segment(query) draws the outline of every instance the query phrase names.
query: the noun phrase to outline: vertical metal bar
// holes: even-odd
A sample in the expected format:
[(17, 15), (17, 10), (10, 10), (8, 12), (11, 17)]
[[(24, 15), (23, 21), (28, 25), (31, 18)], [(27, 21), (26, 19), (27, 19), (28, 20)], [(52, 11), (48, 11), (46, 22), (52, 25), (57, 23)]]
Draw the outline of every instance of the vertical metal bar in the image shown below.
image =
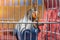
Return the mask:
[(9, 8), (13, 5), (11, 4), (12, 0), (9, 0), (9, 2), (7, 6), (7, 12), (8, 10), (7, 15), (7, 19), (8, 17), (7, 22), (8, 22), (12, 20), (14, 20), (10, 18), (10, 12)]
[(20, 0), (18, 0), (19, 4), (18, 3), (19, 9), (19, 19), (21, 19), (21, 11)]
[[(21, 0), (20, 1), (20, 7), (21, 9), (23, 5), (24, 7), (24, 3), (22, 6), (21, 4)], [(20, 11), (21, 15), (20, 13), (21, 16), (20, 16), (22, 19), (22, 14), (21, 10), (22, 12), (22, 8)], [(24, 0), (23, 0), (23, 4), (24, 2)], [(23, 23), (23, 18), (22, 21)]]
[(58, 7), (58, 3), (57, 2), (59, 1), (55, 0), (56, 6), (57, 9)]
[[(51, 30), (50, 35), (50, 40), (52, 40), (52, 24), (50, 24), (50, 32)], [(54, 0), (52, 0), (52, 9), (51, 7), (52, 11), (54, 7)], [(52, 21), (54, 20), (52, 19), (51, 19)], [(53, 14), (52, 13), (52, 15), (53, 15)], [(50, 19), (49, 18), (49, 20), (50, 20)]]
[[(58, 2), (59, 0), (57, 1), (57, 0), (55, 0), (56, 6), (57, 9), (59, 10), (58, 8), (58, 4), (59, 2)], [(55, 31), (55, 40), (57, 40), (57, 36), (58, 34), (56, 34), (57, 32)], [(55, 30), (57, 30), (57, 23), (55, 27)], [(58, 2), (58, 3), (57, 3)], [(59, 29), (58, 30), (59, 30)]]
[(54, 7), (54, 0), (52, 0), (52, 10)]
[[(55, 33), (54, 33), (54, 40), (57, 40), (57, 38), (56, 38), (56, 26), (54, 27), (54, 31)], [(55, 24), (56, 25), (56, 24)]]
[[(21, 0), (18, 0), (19, 4), (18, 7), (19, 5), (19, 19), (21, 19), (21, 5), (20, 4)], [(21, 35), (19, 31), (19, 39), (20, 40), (22, 40), (21, 36), (20, 35)], [(20, 23), (19, 26), (21, 25)], [(19, 29), (20, 31), (20, 28)]]
[[(15, 2), (16, 1), (12, 0), (12, 4), (13, 10), (13, 14), (12, 19), (13, 17), (13, 21), (14, 23), (15, 15)], [(14, 40), (14, 36), (13, 39)], [(14, 24), (13, 25), (14, 27)]]
[[(60, 22), (58, 25), (58, 33), (60, 34)], [(60, 3), (59, 4), (59, 9), (60, 7)], [(58, 1), (60, 2), (60, 0)], [(59, 18), (59, 20), (60, 20), (60, 19)], [(59, 37), (59, 39), (60, 39), (60, 38)], [(59, 35), (59, 36), (60, 36), (60, 35)]]
[[(14, 8), (13, 19), (13, 23), (15, 20), (15, 0), (14, 1), (14, 5), (13, 3)], [(13, 40), (14, 40), (14, 36), (13, 36)], [(14, 28), (14, 23), (13, 26)], [(12, 34), (14, 35), (14, 33)]]
[[(55, 35), (54, 39), (55, 38), (54, 40), (57, 40), (57, 35), (56, 34), (57, 32), (56, 31), (57, 29), (57, 24), (53, 24), (56, 25), (54, 28), (56, 29), (54, 29)], [(58, 3), (57, 2), (59, 1), (55, 0), (57, 10), (59, 10), (58, 7)], [(56, 17), (56, 19), (57, 19), (57, 18)]]
[(4, 38), (3, 31), (4, 33), (3, 26), (4, 24), (2, 22), (2, 31), (1, 29), (2, 33), (2, 40), (4, 40)]
[(60, 9), (60, 0), (59, 1), (59, 11)]
[(0, 1), (0, 7), (1, 5), (1, 0)]
[[(42, 0), (42, 18), (43, 20), (44, 10), (44, 0)], [(43, 40), (44, 39), (43, 35), (44, 37), (43, 32), (43, 26), (42, 29), (42, 33), (41, 37), (43, 37), (41, 39)]]
[[(47, 10), (46, 22), (48, 22), (48, 12), (49, 4), (49, 0), (47, 0), (47, 8), (46, 12)], [(46, 32), (46, 40), (48, 40), (48, 32)], [(47, 31), (48, 31), (48, 27), (49, 28), (47, 23), (46, 30)]]
[[(2, 22), (4, 22), (3, 19), (4, 21), (4, 4), (3, 4), (2, 5)], [(2, 40), (5, 40), (3, 39), (4, 37), (3, 32), (4, 32), (3, 28), (4, 26), (3, 25), (5, 24), (2, 23)], [(3, 1), (4, 0), (1, 0), (2, 2), (3, 3)]]
[[(36, 7), (37, 5), (37, 10), (36, 8), (37, 14), (36, 12), (37, 16), (36, 18), (37, 22), (37, 29), (38, 27), (38, 23), (39, 17), (38, 19), (39, 15), (38, 8), (39, 7), (38, 2), (38, 0), (37, 1), (36, 5), (37, 3)], [(38, 33), (36, 33), (36, 40), (38, 40)]]
[[(4, 7), (7, 7), (7, 1), (6, 0), (4, 0)], [(5, 20), (5, 17), (4, 20)], [(6, 40), (7, 40), (7, 37)], [(7, 10), (6, 11), (7, 12)], [(6, 27), (4, 26), (4, 27)], [(5, 11), (5, 10), (4, 10)], [(6, 14), (7, 14), (7, 13)], [(6, 30), (7, 30), (7, 29)], [(5, 31), (4, 31), (5, 32)]]
[(42, 0), (42, 19), (44, 15), (44, 0)]
[[(26, 31), (24, 34), (24, 40), (26, 40)], [(27, 23), (26, 25), (25, 23), (25, 31), (26, 29)]]
[[(20, 4), (21, 0), (18, 0), (19, 4), (18, 7), (19, 5), (19, 19), (21, 19), (21, 5)], [(19, 39), (19, 40), (23, 40), (22, 39), (20, 36), (21, 35), (19, 31)], [(20, 23), (19, 26), (21, 25)], [(20, 28), (19, 29), (20, 31)]]
[[(25, 12), (25, 14), (27, 10), (26, 9), (26, 0), (24, 0)], [(25, 32), (24, 36), (24, 40), (26, 40), (26, 32)], [(25, 24), (25, 30), (26, 30), (27, 24)], [(28, 21), (28, 18), (27, 19)]]
[(9, 0), (9, 6), (12, 6), (12, 0)]
[[(8, 14), (8, 22), (12, 19), (10, 17), (11, 12), (9, 11), (9, 9), (8, 10), (9, 11), (8, 13), (10, 13)], [(9, 7), (12, 7), (12, 0), (9, 0)], [(8, 30), (10, 33), (11, 31), (9, 31), (9, 30), (12, 30), (10, 29), (10, 24), (7, 24), (8, 25)], [(9, 40), (13, 40), (10, 37)], [(13, 10), (13, 9), (12, 10)], [(13, 14), (12, 14), (13, 15)], [(13, 18), (13, 17), (12, 17)], [(13, 20), (13, 19), (12, 20)], [(14, 32), (13, 33), (14, 33)], [(13, 35), (12, 35), (13, 36)]]
[[(13, 34), (13, 40), (15, 40), (14, 37), (14, 31)], [(13, 23), (13, 27), (14, 29), (14, 25)], [(10, 28), (10, 30), (11, 30), (11, 29)]]
[[(19, 31), (19, 35), (17, 36), (19, 36), (19, 40), (22, 40), (21, 35), (20, 37), (21, 33)], [(21, 27), (20, 25), (22, 24), (19, 24), (19, 29), (20, 31)]]
[[(58, 34), (60, 37), (59, 33), (60, 34), (60, 24), (57, 25), (59, 25), (58, 27), (58, 31), (59, 35), (58, 33), (57, 36)], [(60, 39), (60, 38), (59, 37), (59, 39)]]
[(18, 0), (19, 4), (18, 3), (19, 9), (19, 19), (21, 19), (21, 9), (20, 4), (20, 0)]
[(9, 30), (9, 24), (8, 23), (6, 24), (8, 28), (6, 29), (7, 35), (7, 40), (9, 40), (10, 39), (8, 34)]
[[(21, 0), (18, 0), (18, 4), (19, 10), (19, 16), (18, 14), (19, 18), (20, 20), (21, 18), (21, 9), (19, 8), (21, 8), (20, 4)], [(20, 32), (18, 34), (18, 39), (21, 40), (22, 38), (20, 36)], [(20, 30), (20, 28), (18, 29)], [(20, 24), (19, 25), (20, 27)]]
[(51, 30), (50, 35), (50, 40), (52, 40), (52, 26), (51, 25), (53, 24), (50, 24), (50, 32)]
[(6, 6), (6, 0), (4, 0), (4, 6)]
[[(34, 0), (31, 0), (30, 3), (31, 8), (30, 9), (32, 10), (33, 3), (31, 2)], [(32, 40), (32, 33), (30, 31), (30, 40)], [(31, 13), (31, 22), (32, 20), (32, 11)], [(31, 29), (32, 31), (32, 26), (33, 26), (31, 23)]]
[(13, 21), (14, 23), (15, 15), (15, 2), (16, 1), (12, 0), (13, 6)]
[[(8, 8), (9, 8), (9, 6), (7, 2), (7, 22), (9, 22), (9, 9)], [(7, 32), (7, 40), (8, 40), (8, 28), (6, 29), (6, 32)], [(7, 24), (9, 28), (9, 24)], [(8, 2), (8, 1), (7, 1)]]

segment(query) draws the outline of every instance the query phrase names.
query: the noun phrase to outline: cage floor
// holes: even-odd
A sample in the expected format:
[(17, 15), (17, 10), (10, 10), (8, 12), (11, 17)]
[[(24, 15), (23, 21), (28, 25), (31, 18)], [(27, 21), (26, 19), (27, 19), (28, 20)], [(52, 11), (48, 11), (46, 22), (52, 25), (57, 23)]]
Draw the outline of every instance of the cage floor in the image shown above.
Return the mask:
[[(39, 32), (38, 35), (38, 40), (60, 40), (60, 35), (53, 34), (52, 35), (49, 31), (47, 35), (46, 32), (41, 33), (43, 32)], [(11, 35), (13, 34), (11, 33), (8, 31), (9, 32), (6, 31), (4, 32), (0, 32), (0, 40), (17, 40), (15, 36)], [(6, 29), (5, 28), (5, 30), (6, 30)], [(0, 31), (1, 31), (1, 30), (0, 29)]]
[[(59, 40), (60, 40), (60, 34), (59, 36), (54, 34), (52, 34), (52, 37), (49, 32), (46, 36), (46, 33), (43, 33), (42, 35), (41, 31), (38, 35), (38, 40), (48, 40), (46, 39), (50, 40), (53, 39), (51, 40), (56, 40), (54, 39)], [(6, 32), (2, 33), (4, 34), (0, 33), (0, 40), (17, 40), (15, 36), (11, 35), (8, 31), (8, 33)], [(48, 38), (46, 38), (46, 37), (47, 37)]]

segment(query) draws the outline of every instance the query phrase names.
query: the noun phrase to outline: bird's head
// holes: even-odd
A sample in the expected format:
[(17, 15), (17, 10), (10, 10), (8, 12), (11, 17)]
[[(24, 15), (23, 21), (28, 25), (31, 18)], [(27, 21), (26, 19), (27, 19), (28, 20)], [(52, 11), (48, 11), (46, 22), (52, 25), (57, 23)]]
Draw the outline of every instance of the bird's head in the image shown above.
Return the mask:
[(36, 19), (38, 14), (37, 11), (32, 12), (28, 11), (27, 16), (30, 20), (35, 20)]

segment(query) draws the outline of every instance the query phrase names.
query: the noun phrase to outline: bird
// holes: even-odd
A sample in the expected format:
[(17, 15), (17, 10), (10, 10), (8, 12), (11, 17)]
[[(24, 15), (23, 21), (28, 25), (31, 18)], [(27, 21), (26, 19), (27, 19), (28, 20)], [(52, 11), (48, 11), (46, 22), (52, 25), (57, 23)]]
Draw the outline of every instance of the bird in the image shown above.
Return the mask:
[[(22, 23), (24, 23), (22, 24), (16, 24), (15, 28), (14, 29), (14, 33), (16, 36), (17, 40), (24, 40), (23, 35), (24, 31), (27, 30), (32, 33), (33, 37), (32, 36), (32, 40), (36, 40), (35, 37), (36, 39), (36, 35), (38, 31), (37, 27), (36, 29), (33, 24), (29, 24), (30, 23), (34, 22), (34, 20), (35, 20), (37, 15), (36, 14), (35, 12), (37, 12), (32, 9), (29, 9), (22, 19), (21, 19), (17, 22)], [(26, 40), (31, 40), (27, 38)], [(29, 23), (28, 24), (24, 24), (25, 23)]]

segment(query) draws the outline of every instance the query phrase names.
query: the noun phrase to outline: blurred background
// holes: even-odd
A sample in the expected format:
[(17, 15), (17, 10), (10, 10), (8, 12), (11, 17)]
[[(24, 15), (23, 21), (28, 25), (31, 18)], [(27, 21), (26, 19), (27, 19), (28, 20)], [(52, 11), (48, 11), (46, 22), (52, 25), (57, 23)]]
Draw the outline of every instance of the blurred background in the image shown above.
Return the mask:
[[(2, 18), (2, 16), (4, 20), (10, 19), (11, 20), (16, 20), (16, 21), (23, 17), (23, 16), (25, 12), (26, 11), (31, 8), (32, 5), (30, 4), (33, 3), (35, 1), (33, 0), (32, 1), (31, 3), (31, 0), (0, 0), (0, 21)], [(41, 10), (42, 8), (41, 9), (42, 4), (42, 0), (38, 0), (38, 9)], [(21, 18), (18, 17), (19, 15), (20, 17)], [(41, 11), (40, 10), (40, 12), (41, 12)], [(41, 13), (40, 14), (41, 16)], [(22, 15), (22, 16), (21, 17), (21, 15)]]

